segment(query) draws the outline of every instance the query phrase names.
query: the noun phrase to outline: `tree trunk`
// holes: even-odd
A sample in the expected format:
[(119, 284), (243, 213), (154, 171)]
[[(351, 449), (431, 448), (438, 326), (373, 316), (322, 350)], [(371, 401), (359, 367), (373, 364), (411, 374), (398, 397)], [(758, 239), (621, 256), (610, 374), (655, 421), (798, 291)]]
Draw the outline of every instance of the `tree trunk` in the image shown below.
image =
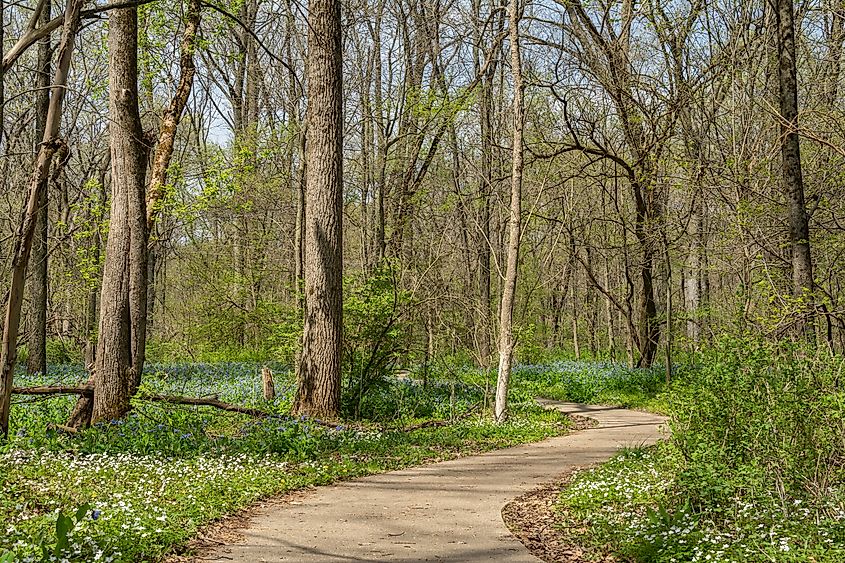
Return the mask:
[[(47, 245), (48, 229), (48, 207), (47, 186), (48, 178), (43, 178), (44, 185), (38, 187), (41, 197), (38, 206), (36, 229), (33, 241), (32, 258), (34, 268), (31, 276), (30, 289), (31, 310), (30, 315), (30, 334), (28, 344), (27, 373), (31, 374), (40, 373), (45, 374), (47, 369), (46, 348), (48, 290), (48, 271), (47, 267), (48, 251)], [(51, 43), (49, 34), (38, 43), (36, 78), (36, 99), (35, 103), (36, 121), (35, 139), (43, 139), (50, 105)], [(51, 1), (46, 0), (38, 19), (40, 25), (45, 25), (51, 20)]]
[(510, 0), (508, 7), (510, 54), (514, 90), (513, 107), (513, 133), (511, 195), (506, 269), (500, 311), (499, 356), (499, 367), (494, 412), (496, 423), (506, 422), (508, 415), (508, 407), (507, 403), (513, 353), (515, 343), (513, 335), (513, 313), (517, 282), (521, 231), (521, 200), (524, 163), (523, 162), (524, 113), (522, 68), (519, 38), (520, 8), (517, 0)]
[(38, 204), (43, 199), (40, 190), (44, 188), (49, 175), (52, 158), (58, 147), (61, 118), (69, 68), (80, 19), (81, 0), (71, 0), (66, 4), (62, 37), (59, 49), (57, 68), (53, 81), (50, 104), (43, 139), (28, 190), (27, 205), (13, 243), (12, 260), (12, 271), (3, 334), (2, 348), (0, 352), (0, 433), (8, 435), (9, 412), (14, 368), (16, 361), (21, 308), (24, 290), (24, 283), (37, 221)]
[(201, 14), (200, 0), (190, 0), (187, 9), (186, 23), (180, 50), (180, 76), (176, 91), (161, 119), (158, 141), (151, 166), (149, 187), (147, 192), (146, 217), (148, 230), (151, 231), (156, 217), (160, 210), (166, 184), (168, 168), (173, 154), (177, 129), (191, 92), (196, 71), (194, 56), (196, 48), (196, 37), (199, 29)]
[[(587, 283), (585, 289), (585, 305), (587, 316), (589, 338), (590, 354), (593, 359), (597, 357), (598, 347), (598, 317), (599, 319), (598, 300), (594, 284)], [(592, 249), (590, 245), (585, 248), (586, 262), (586, 267), (591, 273), (593, 270)]]
[(123, 417), (130, 408), (129, 400), (139, 384), (143, 368), (146, 326), (147, 268), (147, 252), (148, 236), (145, 192), (146, 152), (138, 105), (137, 54), (137, 8), (113, 10), (109, 15), (109, 92), (111, 124), (109, 130), (112, 179), (112, 196), (109, 226), (100, 302), (101, 308), (94, 380), (94, 394), (91, 423)]
[[(607, 343), (608, 355), (611, 360), (615, 360), (615, 350), (616, 346), (614, 325), (613, 304), (609, 298), (605, 298), (605, 315), (607, 326)], [(609, 259), (605, 258), (604, 263), (604, 284), (608, 291), (611, 291), (610, 276)]]
[(265, 401), (270, 401), (274, 399), (276, 395), (275, 392), (275, 388), (273, 376), (271, 369), (267, 366), (263, 366), (261, 374), (262, 376), (262, 382), (263, 396)]
[(375, 117), (377, 153), (375, 162), (377, 191), (376, 195), (375, 240), (375, 252), (378, 264), (382, 265), (386, 254), (385, 199), (386, 195), (386, 170), (388, 159), (388, 148), (384, 116), (383, 93), (383, 68), (381, 55), (382, 51), (381, 36), (382, 31), (381, 24), (384, 11), (384, 0), (379, 0), (376, 4), (376, 13), (372, 36), (373, 40), (374, 66), (374, 100), (376, 111)]
[[(493, 81), (496, 65), (491, 63), (480, 82), (479, 101), (479, 119), (481, 139), (481, 160), (479, 170), (479, 212), (478, 216), (479, 232), (477, 245), (478, 277), (478, 305), (480, 314), (477, 329), (479, 346), (478, 351), (483, 367), (489, 367), (492, 356), (491, 335), (493, 323), (491, 305), (491, 277), (490, 202), (493, 183), (493, 147), (494, 141), (492, 119), (493, 109), (492, 105)], [(484, 53), (476, 53), (476, 75), (481, 71)], [(477, 4), (478, 13), (477, 18), (481, 21), (480, 0)], [(479, 46), (485, 40), (483, 31), (478, 39)]]
[(340, 400), (342, 340), (342, 176), (343, 172), (342, 137), (342, 62), (340, 0), (310, 0), (308, 19), (308, 50), (306, 63), (308, 88), (306, 159), (305, 246), (304, 268), (305, 290), (305, 319), (298, 385), (293, 412), (309, 416), (333, 418), (339, 414)]
[(702, 280), (704, 274), (702, 266), (704, 249), (703, 238), (703, 204), (701, 200), (702, 194), (695, 194), (696, 201), (693, 202), (692, 213), (689, 223), (690, 247), (687, 263), (687, 275), (684, 281), (684, 295), (686, 303), (686, 311), (688, 318), (686, 324), (687, 337), (697, 346), (700, 340), (700, 329), (699, 310), (701, 306)]
[[(4, 148), (4, 137), (5, 127), (1, 125), (5, 123), (5, 105), (6, 101), (5, 90), (5, 77), (6, 65), (0, 60), (0, 149)], [(5, 11), (6, 5), (5, 0), (0, 0), (0, 45), (0, 49), (5, 56), (5, 22), (6, 24)], [(0, 151), (0, 154), (5, 155), (5, 151)]]
[[(787, 201), (792, 261), (793, 295), (806, 303), (806, 314), (812, 314), (814, 284), (810, 242), (809, 221), (805, 200), (798, 129), (798, 96), (794, 15), (794, 2), (790, 0), (774, 0), (776, 13), (778, 45), (778, 74), (783, 186)], [(806, 318), (800, 324), (802, 329), (806, 324)]]
[(577, 296), (577, 276), (576, 276), (571, 286), (571, 315), (572, 342), (575, 359), (580, 361), (581, 357), (579, 335), (578, 327), (579, 323)]
[(672, 378), (673, 369), (672, 362), (672, 340), (673, 334), (672, 330), (673, 316), (672, 283), (672, 271), (668, 244), (668, 240), (664, 236), (665, 268), (665, 284), (666, 294), (665, 307), (666, 317), (665, 340), (665, 382), (668, 386)]

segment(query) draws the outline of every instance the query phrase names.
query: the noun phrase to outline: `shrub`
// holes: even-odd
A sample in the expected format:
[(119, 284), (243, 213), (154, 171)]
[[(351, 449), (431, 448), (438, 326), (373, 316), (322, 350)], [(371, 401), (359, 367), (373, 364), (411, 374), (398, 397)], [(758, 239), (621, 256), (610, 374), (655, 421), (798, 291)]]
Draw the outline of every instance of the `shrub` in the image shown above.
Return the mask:
[(840, 375), (845, 367), (845, 360), (813, 355), (790, 344), (726, 338), (698, 357), (698, 368), (676, 382), (669, 398), (674, 441), (687, 463), (679, 478), (679, 485), (697, 505), (713, 505), (735, 497), (758, 497), (765, 494), (785, 501), (810, 495), (824, 495), (828, 484), (842, 478), (845, 462), (845, 398)]
[(359, 279), (348, 279), (345, 284), (344, 309), (344, 411), (355, 416), (359, 416), (365, 395), (373, 388), (385, 382), (387, 376), (391, 375), (398, 360), (405, 349), (407, 325), (405, 321), (405, 310), (411, 297), (399, 288), (392, 269), (384, 267), (368, 277)]

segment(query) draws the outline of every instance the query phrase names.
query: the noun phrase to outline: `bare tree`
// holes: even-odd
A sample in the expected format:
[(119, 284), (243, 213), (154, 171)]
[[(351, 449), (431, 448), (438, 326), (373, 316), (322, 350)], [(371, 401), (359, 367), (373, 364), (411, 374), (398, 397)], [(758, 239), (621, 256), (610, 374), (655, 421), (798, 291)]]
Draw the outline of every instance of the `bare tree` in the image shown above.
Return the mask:
[(772, 6), (777, 27), (778, 97), (780, 114), (781, 148), (783, 188), (787, 199), (792, 267), (793, 291), (795, 297), (807, 303), (807, 311), (812, 313), (814, 284), (810, 240), (809, 219), (805, 199), (798, 127), (798, 94), (794, 13), (794, 3), (790, 0), (773, 0)]
[[(39, 204), (35, 236), (33, 242), (32, 258), (33, 266), (30, 287), (30, 297), (31, 307), (28, 346), (27, 369), (29, 374), (46, 373), (47, 368), (46, 347), (47, 325), (48, 283), (47, 253), (48, 218), (47, 185), (38, 188), (43, 197)], [(43, 139), (49, 108), (49, 99), (51, 64), (51, 40), (49, 34), (38, 43), (36, 77), (36, 120), (35, 139)], [(45, 0), (38, 22), (40, 26), (46, 25), (51, 19), (51, 0)], [(45, 184), (49, 178), (44, 178)]]

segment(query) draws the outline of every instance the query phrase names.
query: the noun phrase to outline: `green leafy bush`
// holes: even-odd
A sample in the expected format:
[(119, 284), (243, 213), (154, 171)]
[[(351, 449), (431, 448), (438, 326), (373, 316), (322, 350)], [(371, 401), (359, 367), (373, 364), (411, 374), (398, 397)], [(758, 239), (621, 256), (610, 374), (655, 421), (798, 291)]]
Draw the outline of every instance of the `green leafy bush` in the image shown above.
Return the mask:
[(755, 498), (770, 493), (785, 500), (825, 494), (827, 484), (843, 477), (845, 463), (845, 400), (841, 378), (845, 363), (842, 359), (810, 354), (791, 345), (740, 339), (724, 339), (699, 356), (696, 369), (675, 383), (668, 400), (672, 418), (673, 441), (686, 460), (686, 467), (679, 477), (679, 485), (696, 505), (713, 505), (735, 497)]
[(721, 561), (845, 562), (845, 397), (841, 375), (845, 367), (843, 358), (789, 344), (726, 337), (693, 358), (696, 364), (682, 371), (662, 397), (671, 415), (672, 438), (651, 449), (625, 452), (608, 463), (579, 475), (561, 494), (560, 524), (571, 533), (571, 543), (622, 556), (623, 560), (669, 563)]
[(344, 412), (355, 417), (360, 416), (365, 397), (372, 388), (386, 384), (386, 378), (393, 373), (396, 364), (405, 349), (407, 325), (405, 321), (405, 313), (411, 297), (400, 289), (392, 269), (385, 267), (364, 278), (348, 279), (345, 284), (344, 307)]

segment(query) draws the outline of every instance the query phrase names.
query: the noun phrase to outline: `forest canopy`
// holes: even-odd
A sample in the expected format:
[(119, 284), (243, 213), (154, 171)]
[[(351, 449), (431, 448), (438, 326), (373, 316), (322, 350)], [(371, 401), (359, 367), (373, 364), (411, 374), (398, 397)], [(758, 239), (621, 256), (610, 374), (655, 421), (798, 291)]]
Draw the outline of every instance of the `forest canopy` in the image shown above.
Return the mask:
[[(527, 362), (554, 348), (649, 367), (666, 352), (695, 350), (723, 333), (811, 341), (840, 352), (845, 344), (841, 288), (843, 119), (840, 86), (845, 14), (836, 2), (706, 0), (467, 2), (386, 0), (370, 3), (215, 2), (92, 4), (43, 0), (34, 5), (18, 3), (3, 7), (2, 175), (2, 287), (10, 309), (22, 311), (3, 332), (34, 374), (50, 362), (83, 361), (123, 403), (138, 385), (146, 354), (155, 359), (278, 358), (317, 376), (323, 362), (308, 364), (317, 352), (301, 332), (327, 337), (329, 357), (379, 351), (357, 367), (331, 362), (328, 372), (368, 373), (457, 354), (481, 366)], [(115, 358), (96, 354), (97, 341), (119, 343)]]

